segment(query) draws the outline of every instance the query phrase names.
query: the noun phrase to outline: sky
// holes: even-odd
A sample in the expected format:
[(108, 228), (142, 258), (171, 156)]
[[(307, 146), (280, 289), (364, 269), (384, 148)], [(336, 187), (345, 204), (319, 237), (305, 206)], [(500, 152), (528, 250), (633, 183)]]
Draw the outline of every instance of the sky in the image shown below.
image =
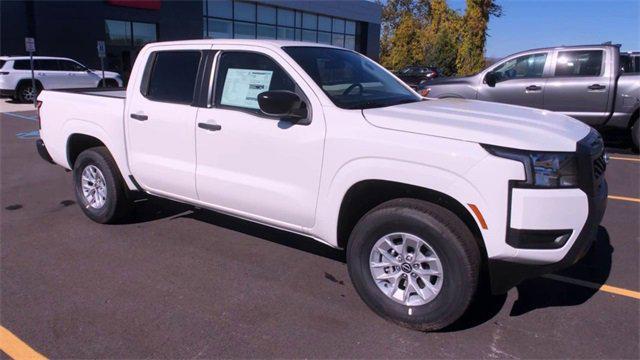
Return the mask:
[[(503, 7), (503, 16), (499, 18), (494, 17), (490, 19), (486, 51), (486, 57), (502, 57), (520, 51), (534, 48), (564, 45), (597, 44), (610, 40), (615, 44), (622, 44), (622, 51), (640, 50), (640, 0), (496, 0)], [(450, 7), (464, 12), (466, 0), (447, 0)]]

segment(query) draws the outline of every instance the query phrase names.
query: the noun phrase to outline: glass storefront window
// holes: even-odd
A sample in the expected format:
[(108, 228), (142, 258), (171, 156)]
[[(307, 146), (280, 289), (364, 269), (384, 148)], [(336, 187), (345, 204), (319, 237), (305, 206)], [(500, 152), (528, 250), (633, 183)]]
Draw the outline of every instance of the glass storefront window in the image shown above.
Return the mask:
[(276, 39), (276, 28), (275, 26), (259, 24), (257, 26), (257, 38), (260, 39)]
[(295, 11), (291, 10), (279, 8), (277, 10), (277, 17), (278, 25), (283, 26), (287, 26), (294, 27), (295, 25)]
[(255, 29), (256, 29), (255, 23), (250, 23), (234, 21), (234, 38), (241, 39), (256, 39)]
[(257, 8), (257, 22), (260, 23), (271, 24), (275, 25), (277, 16), (276, 15), (276, 8), (270, 6), (258, 5)]
[(324, 16), (319, 16), (318, 19), (318, 30), (330, 32), (332, 28), (332, 20), (330, 17)]
[[(359, 51), (359, 38), (356, 34), (358, 25), (355, 21), (307, 12), (283, 8), (274, 5), (277, 1), (231, 0), (203, 0), (204, 26), (203, 36), (209, 38), (274, 39), (293, 40), (329, 44)], [(106, 25), (108, 34), (112, 34), (113, 40), (108, 35), (110, 44), (121, 43), (141, 45), (156, 40), (157, 28), (155, 24), (148, 24), (132, 25), (132, 22), (114, 21)], [(130, 30), (125, 29), (128, 25)]]
[(326, 44), (330, 45), (332, 42), (332, 38), (331, 33), (325, 32), (318, 32), (318, 38), (317, 42), (319, 43)]
[(302, 41), (311, 42), (316, 42), (317, 37), (317, 33), (316, 31), (304, 30), (302, 32)]
[(232, 27), (232, 22), (228, 20), (218, 19), (208, 19), (208, 28), (207, 37), (215, 39), (233, 38)]
[(277, 37), (278, 39), (291, 40), (295, 40), (295, 32), (293, 28), (282, 27), (278, 27), (277, 30)]
[(132, 22), (133, 36), (133, 42), (134, 46), (142, 46), (148, 43), (157, 41), (157, 35), (156, 24), (150, 23), (146, 23)]
[(345, 29), (345, 21), (341, 19), (338, 19), (334, 18), (333, 21), (333, 32), (336, 33), (344, 33)]
[(317, 15), (308, 13), (303, 13), (302, 26), (305, 29), (316, 30), (317, 28)]
[(346, 21), (346, 27), (345, 32), (346, 34), (355, 35), (356, 31), (356, 23), (353, 21)]
[(337, 46), (344, 47), (344, 34), (339, 34), (333, 33), (332, 38), (332, 45)]
[(109, 45), (124, 46), (131, 46), (131, 22), (112, 20), (105, 20), (106, 41)]
[(344, 42), (344, 47), (351, 50), (355, 50), (355, 36), (351, 35), (345, 35)]
[(234, 4), (234, 19), (237, 20), (247, 21), (254, 22), (256, 21), (256, 3), (251, 3), (236, 1)]
[(207, 10), (206, 14), (209, 16), (216, 17), (231, 19), (233, 15), (233, 0), (207, 0)]

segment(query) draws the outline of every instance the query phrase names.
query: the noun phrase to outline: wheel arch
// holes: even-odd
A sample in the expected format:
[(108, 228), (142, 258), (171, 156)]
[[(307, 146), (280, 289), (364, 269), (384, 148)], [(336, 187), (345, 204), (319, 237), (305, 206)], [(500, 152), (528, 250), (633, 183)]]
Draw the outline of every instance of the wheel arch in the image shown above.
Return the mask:
[(82, 133), (73, 133), (67, 138), (66, 149), (66, 155), (69, 166), (72, 169), (76, 160), (80, 153), (90, 148), (94, 147), (103, 146), (108, 149), (106, 145), (103, 141), (96, 137)]
[[(16, 93), (21, 86), (26, 83), (29, 84), (31, 83), (31, 79), (29, 78), (23, 78), (18, 81), (15, 88)], [(40, 81), (41, 80), (35, 79), (36, 86), (40, 87), (40, 89), (44, 89), (44, 87)]]
[(342, 248), (346, 248), (350, 234), (358, 221), (370, 210), (387, 201), (399, 198), (410, 198), (427, 201), (441, 206), (449, 210), (461, 219), (473, 234), (484, 259), (487, 259), (487, 252), (480, 229), (474, 217), (462, 203), (451, 196), (436, 190), (401, 182), (375, 179), (360, 181), (352, 185), (346, 192), (340, 205), (337, 224), (337, 245)]

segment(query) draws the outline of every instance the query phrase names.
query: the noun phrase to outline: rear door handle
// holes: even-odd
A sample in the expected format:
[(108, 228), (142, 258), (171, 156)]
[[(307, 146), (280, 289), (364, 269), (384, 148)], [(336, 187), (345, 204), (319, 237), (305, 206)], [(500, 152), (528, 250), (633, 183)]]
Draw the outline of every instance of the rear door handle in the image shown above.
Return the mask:
[(594, 84), (590, 86), (588, 86), (589, 91), (590, 90), (602, 90), (606, 88), (606, 86), (598, 84)]
[(204, 123), (198, 123), (198, 127), (206, 130), (213, 131), (217, 131), (221, 130), (221, 125), (216, 124)]
[(542, 89), (540, 86), (535, 85), (531, 85), (525, 88), (528, 91), (538, 91)]
[(137, 114), (132, 114), (134, 113), (130, 114), (130, 117), (133, 119), (141, 121), (145, 121), (148, 120), (148, 116), (147, 115)]

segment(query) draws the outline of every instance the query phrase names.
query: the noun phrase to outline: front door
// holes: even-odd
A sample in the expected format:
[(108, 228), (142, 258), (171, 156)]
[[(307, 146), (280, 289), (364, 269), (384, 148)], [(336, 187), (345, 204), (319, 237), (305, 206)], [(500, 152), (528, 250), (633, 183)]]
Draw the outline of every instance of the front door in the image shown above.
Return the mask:
[[(311, 91), (289, 66), (282, 67), (273, 60), (278, 54), (235, 50), (221, 52), (216, 60), (217, 68), (215, 87), (211, 107), (199, 110), (197, 118), (196, 138), (197, 150), (197, 189), (200, 200), (216, 208), (288, 228), (311, 227), (314, 223), (324, 145), (325, 127), (321, 106)], [(266, 116), (260, 112), (256, 97), (260, 93), (269, 90), (287, 90), (296, 92), (307, 104), (310, 123), (306, 125), (295, 124), (285, 120)]]
[(99, 79), (97, 75), (91, 72), (85, 67), (73, 61), (69, 60), (59, 60), (60, 70), (67, 75), (68, 84), (72, 87), (77, 88), (81, 88), (96, 87)]
[(550, 110), (560, 112), (578, 119), (592, 125), (596, 125), (604, 121), (608, 115), (607, 110), (608, 106), (609, 94), (611, 88), (610, 80), (615, 77), (605, 75), (604, 66), (604, 50), (572, 50), (570, 51), (559, 51), (556, 57), (556, 62), (554, 74), (548, 81), (545, 95), (544, 108)]
[(197, 199), (195, 187), (195, 121), (198, 107), (192, 106), (202, 51), (198, 49), (190, 50), (165, 50), (152, 53), (146, 66), (144, 79), (135, 85), (136, 90), (128, 92), (128, 104), (125, 110), (125, 118), (128, 134), (128, 159), (130, 168), (138, 183), (152, 192), (172, 197), (193, 200)]
[(478, 99), (488, 101), (532, 107), (542, 108), (543, 104), (543, 96), (546, 85), (546, 80), (543, 76), (548, 56), (546, 52), (529, 54), (509, 59), (491, 70), (496, 79), (496, 84), (492, 87), (487, 84), (481, 84), (478, 93)]

